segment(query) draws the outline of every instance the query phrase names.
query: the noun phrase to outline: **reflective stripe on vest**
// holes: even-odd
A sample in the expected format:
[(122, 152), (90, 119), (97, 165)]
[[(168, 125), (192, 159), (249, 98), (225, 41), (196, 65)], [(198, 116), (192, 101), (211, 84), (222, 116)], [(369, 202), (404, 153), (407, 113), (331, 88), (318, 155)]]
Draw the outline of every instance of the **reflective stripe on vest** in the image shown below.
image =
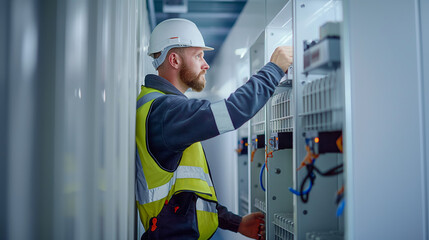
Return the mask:
[(152, 100), (164, 95), (164, 94), (157, 92), (152, 92), (150, 93), (149, 93), (140, 98), (137, 102), (137, 107), (136, 107), (137, 109), (144, 105), (146, 103)]
[(199, 179), (207, 182), (210, 187), (214, 186), (213, 185), (209, 174), (205, 173), (204, 170), (199, 167), (189, 166), (179, 166), (172, 177), (169, 182), (157, 188), (149, 189), (143, 171), (137, 148), (136, 151), (137, 158), (136, 165), (137, 171), (136, 176), (137, 180), (136, 189), (136, 200), (141, 204), (145, 204), (156, 201), (160, 200), (168, 196), (169, 191), (176, 181), (176, 179), (180, 179), (189, 178)]
[(217, 203), (208, 201), (203, 200), (205, 199), (198, 198), (196, 204), (196, 209), (202, 211), (208, 212), (217, 213), (217, 207), (216, 209)]

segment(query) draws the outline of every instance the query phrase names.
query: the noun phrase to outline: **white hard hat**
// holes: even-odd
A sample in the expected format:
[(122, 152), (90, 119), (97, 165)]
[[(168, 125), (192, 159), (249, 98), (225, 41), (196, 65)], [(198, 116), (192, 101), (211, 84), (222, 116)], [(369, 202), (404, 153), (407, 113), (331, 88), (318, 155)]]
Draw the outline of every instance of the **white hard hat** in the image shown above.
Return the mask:
[[(148, 51), (148, 55), (153, 57), (153, 53), (161, 52), (162, 55), (157, 59), (159, 61), (154, 61), (154, 67), (157, 69), (159, 65), (161, 65), (165, 58), (166, 54), (171, 48), (176, 47), (200, 47), (204, 50), (214, 50), (213, 48), (205, 45), (204, 40), (199, 30), (196, 25), (192, 22), (186, 19), (177, 18), (167, 19), (156, 26), (151, 35), (149, 45)], [(164, 53), (163, 50), (167, 50)]]

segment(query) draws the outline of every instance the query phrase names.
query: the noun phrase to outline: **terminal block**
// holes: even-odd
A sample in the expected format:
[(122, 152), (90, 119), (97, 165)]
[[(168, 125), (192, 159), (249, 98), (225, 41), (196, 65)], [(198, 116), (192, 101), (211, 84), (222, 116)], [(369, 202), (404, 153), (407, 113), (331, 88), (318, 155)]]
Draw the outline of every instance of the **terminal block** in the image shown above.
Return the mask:
[(270, 139), (270, 144), (272, 148), (273, 151), (284, 149), (292, 149), (293, 147), (293, 132), (280, 132), (276, 133), (272, 133)]
[(248, 138), (246, 137), (241, 138), (238, 142), (238, 144), (237, 153), (240, 155), (247, 155), (248, 153)]
[(305, 132), (306, 143), (307, 141), (308, 146), (312, 149), (314, 154), (333, 153), (342, 153), (342, 131), (319, 132), (315, 131)]
[(262, 135), (254, 135), (252, 138), (252, 149), (257, 149), (264, 148), (265, 146), (265, 135), (261, 134)]

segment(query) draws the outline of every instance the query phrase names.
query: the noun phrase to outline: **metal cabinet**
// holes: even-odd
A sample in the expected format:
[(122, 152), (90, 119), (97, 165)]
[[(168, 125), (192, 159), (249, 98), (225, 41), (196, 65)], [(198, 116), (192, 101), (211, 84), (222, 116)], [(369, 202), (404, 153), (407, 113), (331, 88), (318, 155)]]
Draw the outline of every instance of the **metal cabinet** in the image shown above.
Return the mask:
[[(344, 115), (343, 108), (343, 91), (341, 65), (338, 59), (328, 64), (313, 63), (314, 69), (304, 69), (304, 42), (313, 43), (310, 50), (318, 48), (319, 38), (319, 28), (327, 22), (340, 22), (342, 17), (342, 8), (341, 1), (289, 1), (267, 26), (250, 48), (250, 69), (252, 75), (266, 63), (277, 46), (290, 45), (294, 47), (294, 63), (280, 83), (273, 96), (251, 121), (248, 137), (249, 141), (249, 208), (251, 212), (261, 211), (266, 214), (266, 239), (344, 239), (344, 221), (342, 216), (337, 216), (338, 206), (335, 201), (337, 192), (343, 185), (342, 165), (342, 155), (336, 144), (341, 138)], [(314, 156), (318, 155), (317, 160), (300, 168), (302, 162), (311, 152)], [(329, 177), (321, 175), (327, 169), (332, 169)], [(312, 189), (303, 198), (305, 190)], [(324, 140), (322, 142), (314, 142), (316, 138)], [(330, 146), (335, 150), (326, 147), (326, 143)], [(333, 38), (339, 41), (339, 35)], [(341, 190), (338, 198), (343, 195)], [(327, 59), (332, 59), (331, 54)]]

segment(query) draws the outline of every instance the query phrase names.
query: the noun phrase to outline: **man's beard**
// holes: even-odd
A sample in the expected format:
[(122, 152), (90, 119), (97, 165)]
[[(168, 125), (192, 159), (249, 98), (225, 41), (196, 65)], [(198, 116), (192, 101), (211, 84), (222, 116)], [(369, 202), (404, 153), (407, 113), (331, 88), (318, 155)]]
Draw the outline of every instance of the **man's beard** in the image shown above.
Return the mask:
[(204, 89), (206, 80), (204, 75), (206, 71), (207, 70), (203, 70), (198, 74), (193, 72), (184, 64), (181, 69), (179, 74), (182, 81), (190, 88), (194, 91), (199, 92), (200, 92)]

